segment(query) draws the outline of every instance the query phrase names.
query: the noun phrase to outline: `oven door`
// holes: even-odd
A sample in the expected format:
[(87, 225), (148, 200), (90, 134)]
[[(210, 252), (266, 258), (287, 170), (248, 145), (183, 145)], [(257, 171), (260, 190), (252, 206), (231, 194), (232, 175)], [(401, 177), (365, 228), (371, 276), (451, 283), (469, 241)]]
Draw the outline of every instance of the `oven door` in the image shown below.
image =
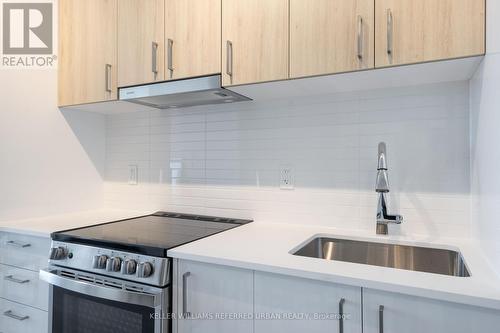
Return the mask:
[(169, 287), (163, 288), (151, 287), (64, 268), (53, 268), (40, 271), (40, 278), (50, 284), (49, 324), (49, 333), (82, 333), (86, 332), (99, 333), (168, 333), (170, 329), (170, 321), (166, 316), (169, 312)]

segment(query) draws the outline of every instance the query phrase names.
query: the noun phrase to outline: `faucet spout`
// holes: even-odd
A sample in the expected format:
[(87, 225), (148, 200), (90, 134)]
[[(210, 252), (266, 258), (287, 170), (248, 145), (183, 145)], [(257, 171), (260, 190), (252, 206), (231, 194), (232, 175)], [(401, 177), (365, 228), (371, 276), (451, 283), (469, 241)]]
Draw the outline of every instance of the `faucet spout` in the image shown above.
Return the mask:
[(378, 146), (378, 165), (377, 170), (387, 170), (387, 161), (386, 157), (387, 153), (386, 152), (386, 145), (384, 142), (380, 142)]
[(379, 193), (388, 193), (389, 191), (389, 186), (388, 175), (387, 170), (383, 169), (381, 169), (377, 171), (376, 185), (376, 192)]
[(382, 141), (378, 146), (378, 164), (377, 169), (376, 188), (376, 192), (381, 193), (389, 193), (389, 185), (387, 169), (386, 150), (386, 144)]
[(404, 218), (400, 215), (390, 215), (388, 212), (386, 195), (389, 191), (388, 172), (386, 154), (386, 146), (384, 142), (380, 142), (378, 148), (378, 161), (376, 185), (375, 191), (380, 194), (379, 195), (376, 218), (377, 224), (376, 232), (379, 234), (388, 235), (388, 224), (392, 223), (397, 224), (401, 224)]

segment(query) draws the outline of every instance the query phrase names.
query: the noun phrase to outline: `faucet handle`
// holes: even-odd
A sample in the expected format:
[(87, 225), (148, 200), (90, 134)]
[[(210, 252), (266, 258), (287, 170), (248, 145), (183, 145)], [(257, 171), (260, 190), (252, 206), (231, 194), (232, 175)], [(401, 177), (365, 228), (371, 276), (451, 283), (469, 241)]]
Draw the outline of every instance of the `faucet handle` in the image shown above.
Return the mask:
[(378, 146), (378, 165), (377, 169), (380, 170), (387, 170), (386, 151), (386, 146), (385, 142), (380, 142)]

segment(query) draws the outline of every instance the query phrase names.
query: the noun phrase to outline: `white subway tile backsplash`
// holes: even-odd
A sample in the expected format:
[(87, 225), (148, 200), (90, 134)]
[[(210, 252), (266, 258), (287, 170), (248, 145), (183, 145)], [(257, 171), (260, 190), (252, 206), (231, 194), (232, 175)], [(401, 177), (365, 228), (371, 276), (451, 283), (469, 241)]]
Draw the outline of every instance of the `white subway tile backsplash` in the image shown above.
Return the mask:
[[(470, 187), (469, 174), (469, 99), (467, 82), (449, 83), (290, 99), (243, 103), (168, 111), (156, 110), (141, 113), (107, 116), (107, 149), (105, 198), (109, 205), (168, 210), (256, 219), (273, 222), (310, 223), (357, 229), (373, 229), (377, 197), (374, 189), (377, 143), (387, 141), (392, 206), (406, 215), (401, 233), (438, 234), (467, 236), (470, 230), (468, 209)], [(293, 168), (295, 190), (279, 190), (280, 168), (286, 165)], [(132, 190), (126, 185), (128, 164), (138, 164), (142, 182)]]

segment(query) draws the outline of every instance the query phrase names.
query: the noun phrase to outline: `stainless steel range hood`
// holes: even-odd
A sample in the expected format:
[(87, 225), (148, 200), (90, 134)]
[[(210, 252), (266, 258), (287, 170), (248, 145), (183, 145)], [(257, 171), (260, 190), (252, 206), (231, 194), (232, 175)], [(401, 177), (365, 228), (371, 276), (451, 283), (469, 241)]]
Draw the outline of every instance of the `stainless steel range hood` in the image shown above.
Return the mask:
[(161, 109), (180, 108), (204, 105), (234, 103), (234, 102), (247, 101), (251, 99), (226, 89), (221, 86), (221, 74), (204, 76), (186, 79), (177, 80), (123, 88), (119, 88), (119, 100), (126, 101), (139, 104)]

